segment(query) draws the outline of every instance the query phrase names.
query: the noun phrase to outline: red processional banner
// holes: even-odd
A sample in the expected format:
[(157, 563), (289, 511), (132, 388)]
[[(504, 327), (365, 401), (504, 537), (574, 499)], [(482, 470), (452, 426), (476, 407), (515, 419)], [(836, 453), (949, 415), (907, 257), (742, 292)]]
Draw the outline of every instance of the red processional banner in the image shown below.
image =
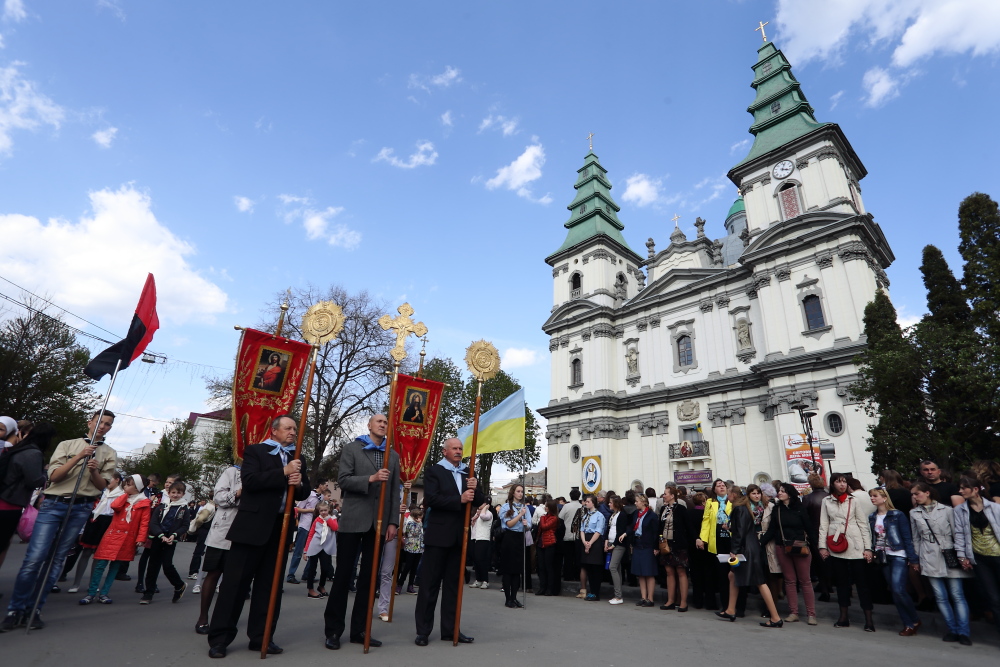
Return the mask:
[(436, 428), (444, 387), (444, 383), (398, 374), (395, 398), (391, 411), (392, 415), (390, 427), (394, 445), (400, 454), (401, 481), (406, 482), (416, 478), (424, 464)]
[(251, 329), (244, 329), (241, 338), (233, 385), (233, 452), (236, 460), (242, 460), (244, 450), (247, 445), (261, 442), (269, 437), (270, 422), (277, 416), (288, 413), (292, 409), (303, 379), (312, 347), (307, 343), (296, 341)]

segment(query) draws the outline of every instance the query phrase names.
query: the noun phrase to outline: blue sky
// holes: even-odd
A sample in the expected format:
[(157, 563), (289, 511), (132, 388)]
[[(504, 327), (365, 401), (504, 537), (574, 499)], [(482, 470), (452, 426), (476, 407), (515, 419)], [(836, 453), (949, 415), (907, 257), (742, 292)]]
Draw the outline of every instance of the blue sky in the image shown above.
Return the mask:
[[(205, 393), (199, 364), (228, 369), (238, 340), (232, 325), (257, 322), (264, 302), (291, 285), (338, 283), (353, 291), (364, 289), (396, 305), (407, 299), (430, 330), (429, 352), (460, 359), (471, 340), (492, 339), (536, 408), (549, 400), (547, 338), (540, 329), (551, 305), (551, 274), (543, 259), (562, 243), (575, 174), (587, 150), (587, 133), (609, 174), (629, 243), (641, 254), (648, 236), (666, 245), (675, 212), (689, 235), (696, 215), (708, 220), (707, 233), (716, 238), (737, 189), (723, 176), (749, 149), (751, 67), (760, 43), (757, 21), (768, 20), (767, 35), (786, 53), (819, 120), (839, 122), (870, 174), (862, 183), (865, 204), (885, 231), (898, 260), (888, 271), (893, 299), (907, 322), (923, 313), (925, 302), (918, 269), (921, 246), (934, 242), (958, 269), (956, 210), (961, 199), (977, 189), (998, 197), (998, 54), (1000, 50), (1000, 4), (992, 0), (906, 0), (626, 2), (269, 3), (3, 0), (0, 38), (0, 275), (109, 330), (123, 336), (147, 271), (158, 279), (162, 328), (150, 347), (176, 361), (160, 366), (138, 365), (124, 374), (113, 406), (130, 414), (165, 420), (202, 409)], [(152, 439), (160, 423), (129, 418), (116, 424), (117, 446), (126, 451)], [(0, 280), (0, 292), (17, 297), (18, 289)]]

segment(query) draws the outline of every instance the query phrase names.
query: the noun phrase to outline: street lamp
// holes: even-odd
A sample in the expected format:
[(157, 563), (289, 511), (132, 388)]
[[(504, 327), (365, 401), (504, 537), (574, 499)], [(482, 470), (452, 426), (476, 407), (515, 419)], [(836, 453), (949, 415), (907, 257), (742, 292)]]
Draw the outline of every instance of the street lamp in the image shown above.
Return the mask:
[(799, 402), (790, 406), (799, 413), (801, 423), (806, 435), (806, 438), (809, 446), (813, 472), (816, 470), (816, 466), (811, 424), (811, 418), (816, 416), (817, 412), (807, 411), (808, 405), (803, 402)]

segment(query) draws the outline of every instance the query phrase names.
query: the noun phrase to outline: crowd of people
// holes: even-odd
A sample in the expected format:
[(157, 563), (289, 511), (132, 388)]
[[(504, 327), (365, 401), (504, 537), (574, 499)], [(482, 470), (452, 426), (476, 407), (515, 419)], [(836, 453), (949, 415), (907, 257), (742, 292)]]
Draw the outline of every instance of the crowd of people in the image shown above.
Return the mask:
[[(194, 502), (179, 475), (146, 477), (118, 470), (117, 454), (103, 439), (115, 422), (109, 411), (90, 418), (88, 436), (60, 442), (46, 465), (42, 452), (51, 449), (55, 427), (0, 417), (0, 567), (15, 534), (29, 541), (0, 629), (44, 628), (41, 612), (50, 592), (83, 593), (78, 604), (112, 604), (113, 583), (131, 580), (129, 565), (139, 556), (134, 589), (143, 605), (155, 601), (162, 570), (174, 604), (184, 597), (188, 585), (173, 563), (177, 543), (186, 540), (196, 543), (186, 574), (200, 598), (194, 631), (208, 637), (211, 657), (225, 657), (246, 600), (252, 601), (247, 630), (251, 649), (283, 652), (273, 641), (261, 644), (275, 563), (288, 552), (285, 584), (300, 584), (308, 599), (327, 599), (324, 617), (326, 648), (337, 650), (346, 629), (352, 643), (381, 644), (365, 632), (370, 581), (377, 585), (377, 617), (386, 620), (392, 595), (416, 594), (417, 645), (426, 646), (440, 595), (442, 639), (474, 640), (454, 628), (457, 582), (448, 572), (459, 571), (463, 531), (468, 528), (467, 582), (471, 588), (489, 589), (491, 574), (498, 573), (507, 608), (523, 608), (520, 592), (554, 597), (571, 587), (583, 601), (624, 604), (624, 585), (638, 587), (637, 607), (656, 607), (659, 585), (662, 611), (708, 610), (727, 623), (745, 617), (751, 594), (758, 599), (761, 627), (773, 629), (801, 621), (817, 625), (816, 602), (835, 598), (840, 611), (833, 627), (849, 628), (855, 598), (864, 615), (863, 630), (875, 633), (874, 602), (891, 600), (898, 611), (901, 637), (915, 636), (922, 628), (921, 614), (937, 609), (947, 629), (943, 641), (971, 645), (970, 619), (978, 614), (1000, 627), (1000, 463), (980, 460), (953, 481), (934, 461), (924, 461), (911, 481), (895, 470), (882, 470), (873, 489), (848, 474), (810, 475), (808, 488), (778, 481), (740, 486), (720, 478), (702, 490), (667, 483), (659, 495), (653, 488), (562, 497), (527, 497), (521, 484), (510, 484), (505, 502), (495, 503), (481, 492), (461, 462), (461, 441), (446, 441), (441, 462), (424, 470), (424, 502), (406, 506), (410, 483), (400, 481), (398, 455), (385, 449), (386, 417), (372, 416), (368, 432), (343, 450), (338, 479), (344, 505), (334, 502), (328, 479), (309, 482), (298, 460), (290, 460), (297, 425), (288, 416), (274, 419), (269, 440), (247, 448), (242, 463), (223, 470), (210, 498)], [(294, 525), (287, 545), (278, 540), (285, 494), (294, 488)], [(356, 593), (349, 628), (346, 617), (349, 591)], [(470, 505), (471, 524), (465, 526), (465, 505)], [(382, 485), (399, 493), (380, 494)]]

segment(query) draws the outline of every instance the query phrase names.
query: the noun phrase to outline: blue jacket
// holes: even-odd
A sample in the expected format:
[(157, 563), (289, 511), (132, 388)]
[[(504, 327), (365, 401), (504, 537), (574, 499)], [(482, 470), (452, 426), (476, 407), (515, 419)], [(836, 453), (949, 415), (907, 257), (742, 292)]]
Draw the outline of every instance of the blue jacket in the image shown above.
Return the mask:
[[(897, 509), (888, 510), (883, 522), (886, 540), (888, 548), (895, 551), (906, 551), (908, 563), (918, 563), (918, 558), (914, 548), (911, 533), (910, 524), (905, 514)], [(868, 516), (872, 538), (872, 545), (876, 544), (875, 528), (877, 512), (873, 512)]]

